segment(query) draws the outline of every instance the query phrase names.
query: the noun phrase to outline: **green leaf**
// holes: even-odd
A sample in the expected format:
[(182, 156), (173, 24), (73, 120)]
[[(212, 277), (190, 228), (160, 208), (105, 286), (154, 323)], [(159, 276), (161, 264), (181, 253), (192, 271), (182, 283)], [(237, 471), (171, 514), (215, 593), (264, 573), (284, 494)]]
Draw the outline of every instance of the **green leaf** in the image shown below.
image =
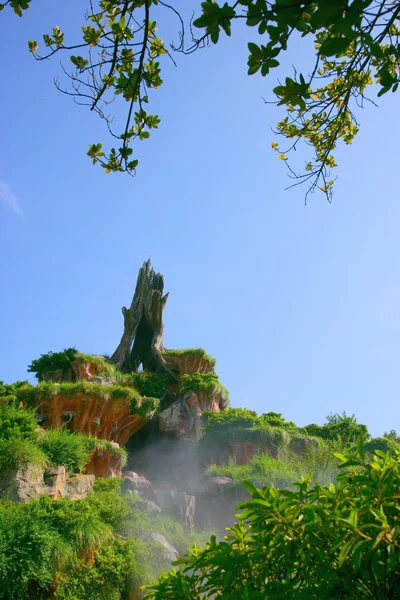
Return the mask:
[(252, 42), (249, 42), (248, 44), (248, 48), (251, 54), (256, 58), (262, 59), (263, 58), (263, 54), (261, 49), (259, 46)]
[(249, 76), (250, 75), (254, 74), (261, 68), (262, 64), (263, 63), (259, 62), (249, 67), (248, 72)]
[(243, 481), (243, 484), (245, 488), (250, 495), (252, 495), (257, 492), (257, 489), (252, 482), (248, 481)]
[(328, 38), (321, 46), (319, 50), (319, 54), (323, 56), (337, 56), (345, 53), (349, 46), (351, 42), (349, 39), (341, 37), (342, 38)]

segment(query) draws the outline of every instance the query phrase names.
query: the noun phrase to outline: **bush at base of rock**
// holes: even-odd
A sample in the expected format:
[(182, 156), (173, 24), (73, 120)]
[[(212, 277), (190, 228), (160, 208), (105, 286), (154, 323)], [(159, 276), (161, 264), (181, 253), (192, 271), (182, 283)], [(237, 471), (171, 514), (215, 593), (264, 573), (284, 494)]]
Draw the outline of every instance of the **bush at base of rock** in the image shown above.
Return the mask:
[[(86, 499), (72, 501), (68, 499), (51, 500), (47, 495), (25, 504), (0, 499), (0, 600), (42, 600), (56, 591), (55, 600), (119, 600), (137, 592), (142, 584), (151, 582), (160, 572), (170, 569), (171, 560), (191, 546), (194, 541), (204, 544), (210, 533), (205, 533), (200, 536), (185, 533), (182, 525), (163, 515), (152, 516), (142, 510), (140, 499), (118, 493), (122, 480), (110, 479), (96, 482), (97, 491), (91, 492)], [(160, 552), (160, 540), (164, 540), (173, 551), (173, 557)], [(154, 539), (147, 538), (149, 532), (155, 535)]]
[(294, 490), (280, 490), (268, 487), (261, 490), (248, 483), (246, 487), (253, 498), (239, 506), (244, 511), (239, 522), (232, 528), (224, 541), (218, 543), (213, 537), (204, 549), (195, 548), (179, 561), (180, 570), (162, 575), (146, 596), (146, 600), (222, 598), (233, 600), (264, 600), (269, 597), (278, 600), (331, 600), (398, 599), (400, 582), (400, 550), (398, 493), (400, 486), (400, 452), (396, 451), (384, 453), (378, 450), (374, 456), (368, 456), (364, 451), (364, 441), (361, 436), (357, 449), (339, 457), (343, 464), (338, 486), (324, 487), (313, 484), (311, 476), (300, 481)]

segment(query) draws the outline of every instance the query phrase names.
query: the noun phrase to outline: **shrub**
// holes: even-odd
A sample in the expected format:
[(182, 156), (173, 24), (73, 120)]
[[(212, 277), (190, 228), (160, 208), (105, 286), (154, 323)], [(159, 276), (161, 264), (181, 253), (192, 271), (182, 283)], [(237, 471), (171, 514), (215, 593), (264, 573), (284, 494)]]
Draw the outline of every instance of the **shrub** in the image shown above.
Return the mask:
[(37, 422), (34, 410), (26, 408), (18, 408), (14, 406), (0, 405), (0, 439), (34, 439), (37, 426)]
[(82, 436), (78, 434), (65, 430), (47, 429), (45, 434), (39, 440), (38, 444), (47, 457), (50, 464), (55, 465), (64, 465), (67, 471), (78, 472), (83, 471), (89, 459), (90, 451), (86, 436)]
[(27, 439), (16, 438), (14, 439), (0, 439), (0, 471), (5, 470), (17, 470), (29, 464), (30, 465), (44, 467), (48, 462), (46, 454), (31, 440)]
[(50, 351), (46, 354), (42, 354), (39, 358), (32, 361), (27, 370), (36, 374), (37, 379), (42, 382), (47, 372), (61, 369), (64, 370), (69, 368), (71, 363), (75, 359), (78, 352), (75, 348), (69, 348), (59, 352), (54, 353)]
[(361, 433), (365, 439), (369, 439), (370, 435), (366, 425), (358, 423), (354, 415), (348, 417), (345, 412), (342, 414), (330, 414), (327, 418), (327, 423), (322, 426), (314, 424), (309, 425), (303, 428), (304, 434), (322, 438), (323, 440), (340, 441), (344, 444), (354, 442)]
[(267, 424), (273, 427), (281, 427), (281, 428), (297, 430), (298, 428), (294, 422), (287, 422), (284, 418), (281, 413), (270, 412), (268, 413), (262, 414), (260, 418)]
[(364, 441), (361, 436), (357, 451), (339, 457), (342, 462), (342, 473), (338, 476), (339, 484), (326, 487), (313, 484), (311, 477), (304, 478), (296, 486), (296, 490), (280, 490), (269, 487), (258, 489), (250, 483), (245, 484), (252, 498), (238, 507), (244, 510), (240, 520), (230, 531), (224, 541), (218, 543), (213, 537), (204, 549), (194, 548), (176, 563), (183, 568), (179, 571), (171, 570), (150, 587), (146, 600), (163, 600), (167, 598), (199, 600), (205, 597), (257, 600), (272, 598), (279, 600), (359, 600), (363, 598), (392, 599), (397, 598), (400, 581), (400, 545), (398, 511), (398, 492), (400, 485), (400, 454), (383, 453), (379, 451), (369, 459), (364, 453)]
[(144, 372), (133, 373), (130, 375), (133, 387), (137, 389), (141, 396), (144, 396), (159, 399), (163, 395), (167, 388), (168, 384), (167, 378), (148, 371), (142, 371)]
[(57, 588), (54, 596), (54, 600), (120, 600), (123, 592), (127, 590), (129, 579), (133, 580), (138, 570), (133, 544), (130, 540), (113, 539), (106, 544), (95, 550), (93, 561), (76, 560), (67, 573), (60, 573), (57, 579)]
[(47, 373), (52, 371), (61, 370), (65, 371), (69, 369), (73, 361), (94, 363), (98, 365), (98, 375), (112, 375), (116, 373), (116, 367), (106, 358), (102, 356), (92, 355), (82, 353), (73, 348), (69, 348), (59, 352), (50, 352), (46, 354), (42, 354), (39, 359), (35, 359), (28, 367), (28, 372), (34, 372), (39, 381), (43, 381)]
[(288, 444), (291, 438), (289, 429), (278, 427), (272, 427), (264, 420), (263, 416), (259, 416), (252, 410), (231, 408), (227, 410), (217, 413), (209, 411), (204, 411), (205, 424), (200, 441), (197, 446), (196, 450), (200, 457), (207, 456), (216, 452), (225, 451), (227, 446), (233, 442), (251, 442), (259, 445), (279, 448)]
[(122, 483), (122, 478), (112, 477), (106, 478), (97, 478), (94, 482), (93, 488), (92, 489), (93, 493), (98, 492), (98, 493), (111, 492), (116, 491), (116, 492), (120, 491)]
[(110, 539), (111, 531), (85, 501), (51, 500), (43, 495), (39, 500), (34, 500), (25, 505), (6, 501), (0, 502), (0, 582), (0, 600), (41, 600), (50, 596), (55, 579), (59, 577), (63, 571), (71, 569), (74, 564), (105, 544)]
[(213, 393), (220, 390), (227, 399), (229, 395), (226, 389), (220, 382), (217, 374), (211, 373), (204, 374), (204, 373), (195, 372), (191, 375), (185, 373), (181, 378), (179, 392), (181, 395), (188, 391), (201, 392), (209, 394)]
[(17, 391), (22, 387), (32, 387), (28, 381), (18, 381), (12, 384), (6, 384), (2, 381), (0, 381), (0, 404), (5, 405), (15, 405), (17, 402)]

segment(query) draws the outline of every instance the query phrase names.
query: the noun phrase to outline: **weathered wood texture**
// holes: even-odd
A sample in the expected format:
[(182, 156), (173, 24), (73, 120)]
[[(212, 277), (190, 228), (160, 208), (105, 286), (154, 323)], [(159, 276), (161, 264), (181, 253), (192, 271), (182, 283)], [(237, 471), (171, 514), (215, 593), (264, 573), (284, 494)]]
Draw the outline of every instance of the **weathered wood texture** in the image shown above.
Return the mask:
[(140, 269), (133, 298), (129, 308), (123, 307), (122, 311), (124, 319), (124, 331), (120, 343), (111, 358), (118, 368), (124, 371), (136, 371), (142, 365), (143, 369), (167, 376), (170, 382), (176, 382), (178, 379), (176, 371), (172, 365), (167, 364), (162, 355), (163, 347), (162, 339), (164, 327), (163, 320), (163, 313), (169, 293), (164, 295), (164, 282), (163, 275), (155, 272), (149, 259)]

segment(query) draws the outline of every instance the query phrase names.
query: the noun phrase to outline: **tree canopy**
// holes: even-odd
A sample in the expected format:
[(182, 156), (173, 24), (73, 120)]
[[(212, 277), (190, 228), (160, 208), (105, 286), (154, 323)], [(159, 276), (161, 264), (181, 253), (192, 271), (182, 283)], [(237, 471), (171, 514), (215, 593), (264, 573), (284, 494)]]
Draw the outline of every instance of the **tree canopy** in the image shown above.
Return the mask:
[[(222, 3), (212, 0), (201, 3), (198, 15), (186, 26), (176, 7), (161, 0), (101, 0), (90, 2), (79, 39), (68, 41), (58, 26), (43, 36), (44, 49), (35, 41), (29, 40), (29, 50), (39, 62), (60, 53), (67, 55), (69, 67), (61, 66), (68, 82), (65, 88), (56, 78), (57, 87), (80, 103), (88, 106), (104, 120), (115, 143), (109, 151), (105, 151), (101, 142), (90, 144), (88, 154), (94, 163), (99, 163), (107, 173), (125, 171), (133, 175), (138, 165), (133, 146), (135, 141), (147, 139), (160, 122), (159, 116), (148, 112), (149, 93), (162, 85), (161, 60), (164, 54), (173, 60), (176, 52), (189, 54), (209, 44), (218, 44), (221, 31), (231, 37), (233, 22), (238, 21), (250, 27), (252, 37), (257, 36), (257, 43), (249, 41), (248, 73), (265, 76), (278, 67), (281, 55), (304, 37), (308, 37), (314, 48), (314, 61), (310, 72), (298, 72), (295, 67), (273, 90), (273, 102), (286, 108), (286, 116), (278, 123), (275, 132), (279, 139), (270, 144), (280, 160), (286, 164), (294, 186), (305, 182), (308, 194), (319, 188), (331, 201), (334, 182), (331, 172), (337, 165), (334, 154), (339, 141), (350, 145), (359, 129), (356, 112), (366, 102), (368, 89), (381, 96), (390, 91), (397, 91), (400, 79), (400, 50), (398, 24), (400, 17), (400, 2), (388, 0), (239, 0)], [(162, 10), (172, 11), (176, 15), (180, 42), (167, 47), (157, 32), (157, 22)], [(118, 96), (127, 102), (126, 116), (121, 132), (114, 131), (109, 105)], [(288, 161), (301, 142), (310, 148), (310, 152), (300, 169)], [(31, 6), (31, 0), (7, 0), (0, 8), (11, 7), (19, 17)]]

